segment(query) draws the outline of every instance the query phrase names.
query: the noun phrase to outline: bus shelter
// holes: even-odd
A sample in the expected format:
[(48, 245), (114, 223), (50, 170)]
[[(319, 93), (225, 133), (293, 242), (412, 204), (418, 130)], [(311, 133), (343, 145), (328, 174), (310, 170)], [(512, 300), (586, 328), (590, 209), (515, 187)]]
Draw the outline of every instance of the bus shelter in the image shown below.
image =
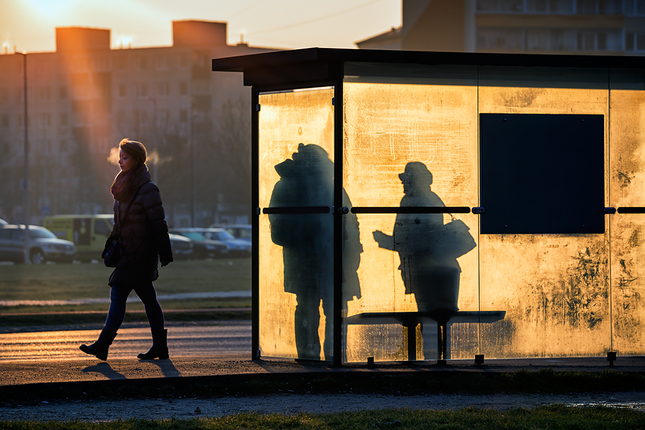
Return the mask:
[(243, 72), (245, 85), (252, 87), (253, 259), (252, 268), (253, 358), (274, 357), (345, 363), (395, 361), (468, 359), (591, 356), (643, 355), (645, 346), (645, 57), (618, 57), (349, 50), (312, 48), (212, 60), (214, 72)]

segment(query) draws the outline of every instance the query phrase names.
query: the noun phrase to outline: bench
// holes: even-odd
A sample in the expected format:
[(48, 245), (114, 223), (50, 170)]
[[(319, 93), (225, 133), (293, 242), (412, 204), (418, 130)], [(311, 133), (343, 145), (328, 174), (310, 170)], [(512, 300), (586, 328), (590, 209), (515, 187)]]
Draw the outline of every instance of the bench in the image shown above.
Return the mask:
[(415, 361), (417, 352), (416, 343), (416, 328), (419, 324), (423, 324), (423, 319), (429, 319), (435, 321), (438, 327), (438, 341), (439, 363), (445, 363), (445, 359), (450, 359), (450, 349), (448, 343), (451, 325), (457, 323), (492, 323), (504, 319), (506, 311), (459, 311), (455, 312), (439, 311), (426, 311), (424, 312), (370, 312), (357, 314), (344, 319), (346, 325), (359, 324), (365, 325), (382, 324), (400, 324), (407, 329), (408, 353), (408, 361)]

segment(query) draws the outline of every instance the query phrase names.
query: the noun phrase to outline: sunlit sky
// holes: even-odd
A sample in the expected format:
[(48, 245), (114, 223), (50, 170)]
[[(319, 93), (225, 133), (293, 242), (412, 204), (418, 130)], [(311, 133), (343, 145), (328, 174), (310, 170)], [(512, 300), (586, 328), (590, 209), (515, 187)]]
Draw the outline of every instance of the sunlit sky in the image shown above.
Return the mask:
[(111, 30), (111, 46), (116, 49), (123, 40), (133, 48), (156, 46), (170, 46), (172, 42), (172, 21), (189, 19), (228, 22), (228, 44), (236, 44), (242, 39), (251, 46), (262, 47), (289, 48), (320, 47), (355, 48), (355, 43), (387, 31), (401, 25), (401, 0), (143, 0), (0, 0), (0, 42), (3, 51), (47, 52), (55, 51), (55, 27), (78, 26), (107, 29)]

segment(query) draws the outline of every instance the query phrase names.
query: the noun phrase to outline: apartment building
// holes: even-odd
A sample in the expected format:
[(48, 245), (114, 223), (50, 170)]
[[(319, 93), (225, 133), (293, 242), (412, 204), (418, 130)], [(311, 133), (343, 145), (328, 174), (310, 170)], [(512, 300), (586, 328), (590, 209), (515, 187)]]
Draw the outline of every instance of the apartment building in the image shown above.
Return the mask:
[(402, 26), (357, 43), (358, 48), (466, 52), (495, 52), (603, 55), (645, 55), (645, 0), (402, 0)]
[[(250, 95), (240, 76), (211, 72), (211, 59), (269, 51), (265, 48), (254, 48), (245, 44), (227, 45), (227, 23), (192, 21), (173, 21), (173, 46), (132, 49), (123, 45), (114, 50), (110, 45), (110, 30), (78, 27), (56, 28), (56, 52), (0, 55), (0, 168), (2, 183), (0, 190), (0, 217), (12, 221), (23, 221), (25, 155), (25, 137), (28, 142), (30, 220), (37, 223), (47, 214), (92, 213), (110, 213), (112, 201), (108, 188), (119, 167), (108, 158), (120, 140), (125, 137), (144, 142), (149, 151), (149, 166), (154, 180), (159, 184), (170, 224), (177, 226), (202, 225), (229, 220), (234, 221), (248, 216)], [(25, 76), (27, 93), (27, 128), (25, 122)]]

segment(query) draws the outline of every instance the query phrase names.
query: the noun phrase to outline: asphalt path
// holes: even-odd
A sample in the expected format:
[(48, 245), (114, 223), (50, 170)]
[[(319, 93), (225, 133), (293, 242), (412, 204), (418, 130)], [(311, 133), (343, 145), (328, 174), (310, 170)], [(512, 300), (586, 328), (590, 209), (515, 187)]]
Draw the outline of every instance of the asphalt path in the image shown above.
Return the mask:
[[(251, 323), (247, 321), (226, 321), (226, 322), (195, 325), (194, 324), (172, 325), (168, 326), (168, 342), (172, 357), (197, 357), (204, 356), (211, 357), (236, 355), (240, 354), (249, 355), (251, 348)], [(0, 334), (0, 362), (23, 362), (43, 360), (71, 360), (86, 356), (79, 349), (79, 344), (92, 342), (98, 338), (100, 330), (60, 330), (33, 332), (9, 333)], [(151, 334), (147, 324), (141, 324), (122, 327), (109, 351), (109, 359), (130, 358), (136, 357), (138, 353), (145, 352), (151, 345)]]

